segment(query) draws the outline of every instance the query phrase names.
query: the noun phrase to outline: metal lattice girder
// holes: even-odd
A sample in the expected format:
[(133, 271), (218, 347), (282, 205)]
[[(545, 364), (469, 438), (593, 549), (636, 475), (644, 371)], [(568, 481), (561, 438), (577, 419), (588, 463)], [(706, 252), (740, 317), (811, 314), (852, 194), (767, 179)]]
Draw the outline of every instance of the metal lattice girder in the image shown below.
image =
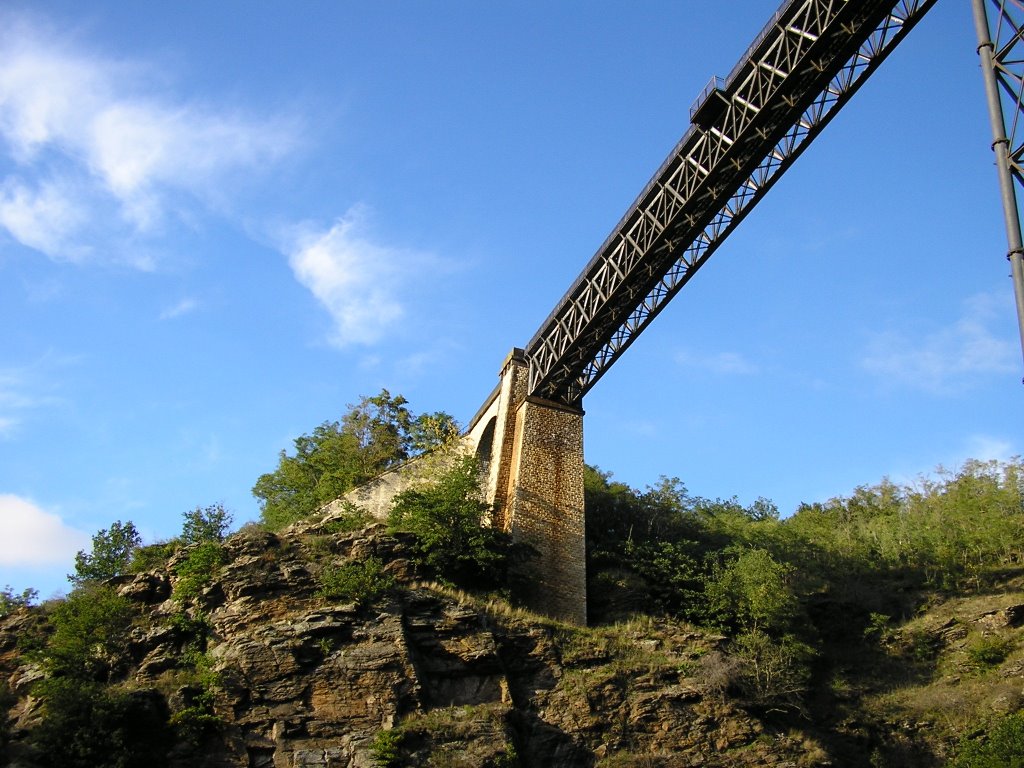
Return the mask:
[(530, 368), (530, 394), (575, 405), (687, 281), (936, 0), (788, 0), (771, 19), (725, 81), (713, 82), (692, 112), (694, 123), (526, 347)]
[[(993, 134), (993, 145), (999, 177), (1016, 303), (1021, 346), (1024, 352), (1024, 244), (1022, 240), (1021, 212), (1018, 203), (1017, 193), (1024, 185), (1024, 169), (1021, 164), (1024, 153), (1024, 128), (1021, 124), (1024, 113), (1024, 5), (1018, 0), (973, 0), (974, 14)], [(986, 11), (986, 6), (994, 11), (990, 16)]]

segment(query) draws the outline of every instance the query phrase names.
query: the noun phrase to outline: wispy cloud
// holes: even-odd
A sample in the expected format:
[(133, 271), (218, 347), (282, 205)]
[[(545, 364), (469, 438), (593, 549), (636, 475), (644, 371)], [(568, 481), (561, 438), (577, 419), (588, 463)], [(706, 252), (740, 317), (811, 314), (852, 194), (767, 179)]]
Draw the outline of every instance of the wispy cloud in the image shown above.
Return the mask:
[(77, 201), (78, 196), (65, 179), (42, 181), (31, 187), (18, 177), (7, 177), (0, 184), (0, 224), (14, 239), (31, 248), (56, 258), (71, 261), (81, 261), (88, 257), (91, 250), (88, 246), (78, 243), (75, 236), (87, 218), (86, 208)]
[(159, 316), (159, 320), (169, 320), (177, 318), (195, 311), (200, 306), (196, 299), (189, 297), (185, 297), (175, 304), (164, 309)]
[(986, 375), (1011, 373), (1015, 370), (1017, 349), (1014, 341), (997, 335), (992, 329), (993, 322), (1007, 309), (1004, 297), (993, 294), (979, 294), (966, 301), (960, 319), (952, 324), (915, 338), (905, 333), (893, 331), (875, 335), (861, 361), (864, 369), (891, 382), (939, 394), (949, 394), (967, 389)]
[(7, 370), (0, 369), (0, 438), (9, 438), (15, 433), (21, 422), (25, 412), (40, 405), (42, 400), (31, 393), (31, 389), (27, 377), (23, 371), (13, 369)]
[(97, 54), (43, 28), (37, 19), (0, 13), (0, 19), (0, 125), (0, 149), (10, 160), (11, 170), (0, 182), (0, 226), (15, 240), (56, 260), (77, 261), (114, 257), (142, 268), (150, 265), (150, 258), (135, 258), (136, 249), (127, 247), (132, 240), (156, 234), (171, 216), (188, 216), (194, 208), (210, 205), (229, 176), (238, 171), (253, 173), (295, 148), (295, 132), (291, 120), (259, 118), (217, 106), (179, 99), (167, 92), (164, 78), (143, 62), (118, 61)]
[(978, 434), (968, 437), (965, 457), (982, 461), (996, 460), (1005, 462), (1015, 456), (1020, 455), (1020, 451), (1016, 448), (1011, 440), (1001, 437), (989, 435)]
[(297, 280), (308, 289), (331, 315), (335, 326), (330, 341), (340, 347), (356, 344), (374, 344), (392, 331), (405, 314), (401, 293), (410, 280), (422, 276), (430, 259), (422, 254), (373, 243), (365, 234), (365, 209), (355, 207), (326, 230), (313, 231), (308, 228), (298, 234), (286, 249), (290, 265)]
[(0, 567), (38, 567), (71, 563), (76, 552), (88, 545), (90, 538), (88, 534), (65, 523), (58, 514), (44, 510), (32, 501), (12, 494), (0, 494), (0, 555)]
[(20, 366), (0, 367), (0, 439), (10, 439), (17, 433), (23, 422), (31, 412), (42, 408), (55, 406), (62, 401), (55, 393), (59, 387), (55, 371), (73, 362), (72, 358), (60, 358), (51, 354), (47, 354), (34, 361)]
[(759, 372), (759, 367), (738, 353), (730, 352), (723, 352), (707, 354), (698, 353), (686, 350), (676, 352), (675, 359), (677, 363), (686, 368), (703, 370), (722, 375), (751, 375)]

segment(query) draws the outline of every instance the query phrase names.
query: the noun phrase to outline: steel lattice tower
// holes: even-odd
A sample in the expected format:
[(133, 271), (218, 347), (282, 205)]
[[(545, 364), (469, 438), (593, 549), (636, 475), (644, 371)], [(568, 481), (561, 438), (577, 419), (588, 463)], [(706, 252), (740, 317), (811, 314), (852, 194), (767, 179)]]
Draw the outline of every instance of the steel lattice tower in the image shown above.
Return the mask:
[[(1024, 4), (1016, 0), (972, 0), (982, 68), (993, 134), (993, 149), (995, 153), (1008, 243), (1008, 258), (1011, 264), (1021, 344), (1024, 351), (1024, 245), (1022, 241), (1021, 210), (1019, 206), (1017, 192), (1024, 184), (1024, 128), (1021, 124), (1024, 111)], [(990, 18), (988, 6), (993, 12)]]

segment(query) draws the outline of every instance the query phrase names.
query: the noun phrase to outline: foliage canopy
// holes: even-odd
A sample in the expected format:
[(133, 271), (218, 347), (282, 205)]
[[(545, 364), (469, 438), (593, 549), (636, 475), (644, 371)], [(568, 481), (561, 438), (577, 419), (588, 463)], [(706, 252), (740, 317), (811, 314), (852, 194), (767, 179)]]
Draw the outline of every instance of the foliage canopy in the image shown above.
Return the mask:
[(183, 523), (181, 537), (182, 543), (186, 545), (197, 544), (205, 542), (222, 542), (229, 529), (233, 516), (220, 502), (204, 507), (198, 507), (183, 514)]
[(141, 537), (131, 520), (125, 523), (118, 521), (111, 525), (109, 529), (102, 529), (93, 536), (91, 552), (79, 551), (75, 558), (75, 573), (68, 576), (69, 581), (77, 585), (93, 581), (100, 581), (120, 575), (128, 571), (134, 554), (141, 544)]
[(443, 412), (415, 415), (407, 408), (408, 400), (383, 388), (377, 396), (362, 397), (359, 403), (349, 408), (340, 421), (324, 422), (308, 434), (295, 439), (293, 456), (281, 451), (276, 469), (259, 477), (253, 489), (261, 508), (262, 522), (275, 530), (311, 515), (321, 506), (340, 497), (356, 486), (407, 460), (446, 443), (458, 436), (458, 427), (453, 418)]
[[(856, 489), (849, 497), (801, 506), (793, 516), (781, 520), (773, 504), (761, 498), (745, 508), (734, 499), (706, 499), (692, 496), (680, 481), (668, 478), (642, 492), (612, 480), (609, 475), (588, 467), (585, 480), (589, 587), (591, 620), (617, 619), (634, 612), (659, 612), (731, 633), (733, 653), (743, 662), (740, 678), (733, 681), (757, 706), (796, 707), (824, 638), (880, 638), (879, 622), (914, 612), (913, 595), (924, 590), (979, 590), (1024, 562), (1024, 466), (1019, 459), (1004, 463), (970, 461), (954, 472), (939, 469), (937, 476), (901, 486), (889, 480)], [(984, 647), (974, 651), (981, 661), (1005, 657), (1006, 648)], [(821, 614), (818, 604), (840, 607)]]

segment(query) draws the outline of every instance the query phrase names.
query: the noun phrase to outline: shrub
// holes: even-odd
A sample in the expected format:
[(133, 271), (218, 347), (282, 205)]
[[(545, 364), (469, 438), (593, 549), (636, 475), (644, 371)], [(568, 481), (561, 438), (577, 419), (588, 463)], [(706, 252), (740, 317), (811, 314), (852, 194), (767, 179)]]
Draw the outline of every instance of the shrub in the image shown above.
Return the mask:
[(892, 617), (886, 614), (877, 612), (870, 612), (868, 618), (867, 626), (863, 629), (863, 637), (867, 640), (884, 641), (892, 635), (889, 626)]
[(169, 721), (179, 739), (193, 747), (199, 746), (205, 737), (219, 730), (223, 722), (215, 710), (216, 691), (221, 685), (221, 678), (210, 655), (204, 651), (210, 627), (208, 619), (200, 613), (195, 619), (181, 613), (172, 616), (172, 626), (192, 637), (186, 642), (181, 655), (182, 666), (187, 675), (188, 685), (181, 690), (184, 705), (172, 714)]
[(383, 572), (383, 565), (379, 559), (371, 557), (363, 561), (351, 562), (338, 566), (327, 566), (322, 569), (318, 579), (320, 586), (317, 593), (320, 597), (326, 600), (364, 604), (372, 601), (391, 588), (394, 584), (393, 578)]
[(765, 549), (739, 549), (735, 557), (723, 567), (716, 569), (708, 578), (706, 590), (708, 604), (724, 623), (754, 633), (762, 630), (779, 631), (786, 628), (797, 611), (798, 605), (796, 598), (788, 584), (788, 580), (793, 570), (792, 566), (776, 561)]
[(967, 654), (970, 661), (974, 666), (981, 668), (988, 668), (1001, 664), (1009, 654), (1013, 645), (1007, 640), (997, 637), (980, 637), (967, 647)]
[(180, 547), (181, 543), (180, 539), (172, 539), (167, 541), (139, 547), (134, 551), (127, 569), (127, 573), (142, 573), (163, 568)]
[(451, 441), (459, 432), (453, 418), (441, 412), (415, 417), (407, 407), (408, 401), (400, 395), (393, 396), (383, 389), (377, 396), (361, 398), (358, 404), (350, 407), (340, 421), (324, 422), (310, 434), (295, 438), (293, 456), (281, 450), (277, 470), (259, 477), (252, 491), (259, 500), (262, 522), (272, 531), (311, 516), (320, 506), (339, 498), (352, 488), (413, 457)]
[(1004, 717), (989, 733), (985, 742), (971, 741), (962, 744), (957, 758), (952, 762), (952, 768), (1024, 768), (1024, 713), (1019, 712)]
[(316, 529), (318, 533), (325, 534), (347, 533), (361, 530), (369, 525), (374, 519), (370, 513), (350, 502), (342, 502), (342, 509), (328, 520), (322, 522)]
[(180, 602), (198, 597), (204, 588), (209, 585), (227, 558), (219, 541), (205, 541), (194, 546), (185, 558), (174, 567), (178, 580), (173, 589), (173, 598)]
[(491, 508), (481, 500), (477, 477), (477, 463), (473, 457), (466, 457), (452, 469), (441, 476), (434, 485), (405, 491), (396, 496), (389, 518), (389, 527), (392, 531), (411, 532), (416, 538), (414, 559), (440, 581), (470, 589), (500, 589), (508, 586), (509, 571), (517, 559), (525, 556), (524, 550), (511, 542), (510, 536), (485, 524)]
[(392, 729), (379, 731), (370, 746), (371, 757), (376, 768), (396, 768), (401, 765), (401, 748), (403, 740), (403, 735), (400, 731)]
[(810, 681), (810, 663), (814, 655), (813, 649), (790, 635), (774, 639), (758, 629), (736, 636), (732, 650), (742, 663), (738, 681), (739, 686), (747, 698), (756, 705), (784, 709), (802, 709), (801, 701)]

